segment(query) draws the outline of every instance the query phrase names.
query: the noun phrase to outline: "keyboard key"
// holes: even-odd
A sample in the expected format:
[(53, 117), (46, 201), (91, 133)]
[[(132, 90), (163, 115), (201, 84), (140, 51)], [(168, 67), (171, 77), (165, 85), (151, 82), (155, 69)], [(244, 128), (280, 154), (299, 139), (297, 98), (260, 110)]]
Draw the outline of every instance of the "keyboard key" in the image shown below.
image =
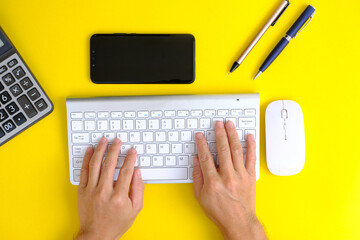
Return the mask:
[(136, 149), (138, 155), (144, 154), (144, 145), (142, 144), (134, 144), (134, 148)]
[(11, 68), (17, 64), (19, 62), (15, 59), (13, 59), (7, 63), (8, 67)]
[(122, 116), (122, 112), (111, 112), (111, 118), (121, 118)]
[(4, 121), (8, 118), (8, 114), (6, 113), (4, 109), (0, 109), (0, 123)]
[(22, 95), (21, 97), (17, 99), (18, 102), (20, 106), (24, 111), (29, 118), (30, 118), (34, 117), (37, 113), (37, 112), (33, 106), (30, 102), (26, 95)]
[(159, 153), (162, 154), (169, 154), (170, 152), (170, 144), (159, 144)]
[(140, 162), (140, 166), (145, 167), (149, 167), (150, 165), (150, 157), (146, 156), (143, 156), (139, 158)]
[(246, 116), (252, 116), (256, 114), (256, 110), (254, 109), (245, 109), (244, 114)]
[(4, 135), (5, 137), (5, 132), (0, 128), (0, 137), (1, 139)]
[(255, 118), (239, 118), (239, 125), (238, 123), (239, 128), (255, 128)]
[(147, 111), (139, 111), (138, 113), (138, 117), (141, 118), (145, 118), (149, 117), (149, 112)]
[(185, 144), (184, 146), (185, 152), (187, 154), (194, 154), (195, 152), (195, 144), (191, 144), (193, 143), (189, 144)]
[(229, 115), (229, 110), (218, 110), (218, 116), (225, 116)]
[(123, 143), (128, 142), (128, 133), (124, 132), (120, 132), (118, 133), (117, 134), (117, 138), (119, 138), (122, 142)]
[(95, 121), (84, 121), (84, 127), (86, 131), (94, 131), (95, 129)]
[(94, 112), (85, 112), (84, 115), (85, 119), (94, 119), (96, 117), (96, 113)]
[(213, 118), (212, 121), (212, 125), (214, 129), (215, 127), (216, 122), (221, 121), (219, 122), (224, 122), (224, 119), (222, 118)]
[(210, 129), (211, 127), (211, 120), (210, 118), (206, 118), (204, 119), (200, 119), (200, 128), (205, 129)]
[(191, 111), (191, 116), (197, 117), (202, 116), (202, 110), (195, 110)]
[(109, 113), (107, 112), (98, 112), (97, 116), (98, 114), (98, 118), (108, 118), (109, 117)]
[(0, 67), (0, 74), (4, 73), (7, 69), (8, 68), (4, 65)]
[(181, 131), (180, 133), (181, 137), (181, 141), (186, 142), (190, 142), (192, 139), (192, 132), (190, 131)]
[(146, 120), (137, 120), (135, 121), (136, 129), (139, 130), (145, 130), (146, 128)]
[(156, 154), (157, 152), (157, 145), (155, 144), (146, 144), (146, 153), (149, 154)]
[(102, 131), (108, 130), (108, 121), (106, 120), (98, 120), (97, 123), (97, 130)]
[(23, 92), (19, 85), (17, 84), (14, 85), (10, 87), (10, 91), (14, 97), (16, 97), (22, 93)]
[(168, 134), (168, 138), (170, 142), (175, 142), (179, 141), (179, 132), (173, 131), (170, 132), (169, 130)]
[(0, 96), (0, 101), (2, 104), (6, 104), (10, 101), (11, 101), (12, 98), (11, 97), (7, 91), (5, 91), (1, 93)]
[(215, 141), (216, 140), (215, 131), (206, 131), (206, 137), (207, 141)]
[(172, 119), (162, 119), (161, 122), (161, 129), (172, 129)]
[(31, 100), (33, 101), (39, 98), (40, 96), (40, 95), (36, 88), (31, 89), (28, 93), (27, 93)]
[(6, 122), (2, 124), (2, 126), (8, 134), (10, 132), (12, 131), (16, 128), (15, 123), (11, 120), (10, 120), (6, 121)]
[(130, 112), (125, 112), (124, 114), (125, 118), (135, 118), (136, 114), (136, 113), (132, 111)]
[(22, 80), (20, 82), (21, 87), (25, 90), (26, 90), (33, 86), (32, 82), (30, 81), (28, 77), (27, 77)]
[(162, 111), (151, 111), (151, 117), (162, 117), (163, 114)]
[(178, 162), (179, 166), (188, 166), (189, 164), (189, 157), (187, 156), (179, 156), (178, 158)]
[(73, 172), (73, 178), (74, 182), (80, 182), (80, 173), (81, 171), (77, 169), (76, 168)]
[(12, 115), (19, 111), (19, 109), (15, 102), (11, 102), (13, 103), (8, 104), (5, 108), (7, 112), (11, 115)]
[(15, 68), (12, 72), (17, 79), (19, 79), (23, 77), (24, 75), (25, 77), (25, 73), (23, 69), (19, 66), (20, 67)]
[(91, 134), (91, 139), (92, 143), (98, 143), (101, 139), (103, 136), (103, 134), (101, 133), (96, 132)]
[(175, 119), (175, 129), (184, 129), (185, 127), (185, 119)]
[(166, 132), (156, 132), (155, 135), (156, 142), (161, 142), (166, 141)]
[(87, 133), (73, 133), (72, 136), (72, 142), (75, 143), (87, 143), (91, 142), (89, 140), (89, 134)]
[(153, 166), (163, 166), (164, 164), (164, 157), (162, 156), (154, 156), (153, 159)]
[(110, 130), (120, 130), (121, 128), (121, 120), (110, 120)]
[(189, 116), (189, 111), (185, 110), (179, 110), (178, 112), (178, 116), (181, 117), (185, 117)]
[(120, 155), (121, 154), (122, 155), (126, 155), (128, 151), (132, 148), (131, 145), (127, 145), (123, 144), (121, 147)]
[(26, 117), (21, 113), (19, 113), (13, 117), (13, 119), (17, 126), (19, 126), (26, 122)]
[(237, 129), (237, 132), (240, 140), (244, 140), (243, 135), (243, 130), (241, 130)]
[(73, 167), (76, 168), (81, 168), (82, 167), (83, 159), (84, 158), (73, 158)]
[(115, 133), (113, 132), (111, 133), (104, 133), (104, 137), (107, 138), (109, 143), (112, 143), (115, 139)]
[(164, 117), (175, 117), (176, 115), (176, 111), (170, 110), (166, 111), (165, 111), (164, 115), (166, 116)]
[(187, 168), (147, 168), (145, 169), (140, 169), (141, 171), (142, 179), (145, 180), (185, 180), (188, 178), (187, 173)]
[(197, 119), (187, 119), (187, 127), (190, 129), (196, 129), (198, 128), (198, 124)]
[(231, 111), (231, 115), (234, 116), (241, 116), (243, 112), (242, 109), (234, 109), (232, 110)]
[(205, 116), (215, 116), (216, 114), (216, 110), (205, 110)]
[(226, 122), (230, 121), (233, 122), (233, 123), (236, 128), (237, 124), (236, 118), (226, 118), (225, 122), (226, 120)]
[(193, 168), (189, 168), (189, 178), (192, 179), (193, 179)]
[(171, 149), (172, 147), (172, 153), (174, 154), (178, 154), (183, 152), (182, 144), (172, 144)]
[(176, 166), (176, 157), (174, 156), (166, 156), (165, 161), (165, 165), (168, 166)]
[(133, 130), (134, 128), (134, 120), (123, 120), (123, 129), (126, 130)]
[(208, 144), (210, 152), (212, 153), (216, 153), (217, 152), (216, 143), (217, 142), (211, 142)]
[(154, 140), (153, 132), (143, 132), (143, 142), (153, 142)]
[(160, 124), (158, 119), (150, 119), (149, 122), (149, 129), (151, 130), (155, 130), (160, 129)]
[(245, 130), (245, 139), (246, 139), (248, 134), (250, 134), (254, 135), (255, 140), (256, 138), (255, 132), (257, 131), (254, 130)]
[(83, 125), (82, 121), (73, 121), (71, 122), (72, 130), (73, 131), (82, 131), (83, 129)]
[(141, 141), (140, 136), (140, 132), (131, 132), (129, 133), (130, 137), (130, 142), (139, 142)]
[(82, 113), (80, 112), (74, 112), (70, 114), (70, 117), (73, 119), (82, 119)]

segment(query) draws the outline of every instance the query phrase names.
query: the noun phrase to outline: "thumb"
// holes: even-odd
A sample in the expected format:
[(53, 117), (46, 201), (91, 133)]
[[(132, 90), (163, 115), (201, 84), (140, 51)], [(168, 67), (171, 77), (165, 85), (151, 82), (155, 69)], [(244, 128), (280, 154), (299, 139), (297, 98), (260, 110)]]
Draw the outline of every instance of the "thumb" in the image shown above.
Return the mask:
[(194, 191), (196, 199), (199, 199), (204, 182), (204, 181), (201, 168), (200, 166), (199, 159), (198, 157), (193, 157), (193, 175), (194, 187)]
[(132, 178), (131, 183), (131, 187), (129, 196), (132, 201), (133, 207), (139, 211), (142, 209), (143, 205), (144, 185), (143, 181), (142, 180), (141, 173), (140, 169), (135, 169)]

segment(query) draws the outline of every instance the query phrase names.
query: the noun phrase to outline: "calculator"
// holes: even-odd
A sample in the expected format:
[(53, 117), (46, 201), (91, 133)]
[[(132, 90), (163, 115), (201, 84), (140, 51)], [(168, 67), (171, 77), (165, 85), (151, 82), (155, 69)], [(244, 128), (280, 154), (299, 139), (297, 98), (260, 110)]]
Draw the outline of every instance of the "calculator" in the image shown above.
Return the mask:
[(53, 108), (53, 104), (52, 103), (22, 58), (14, 46), (4, 32), (0, 26), (0, 146), (28, 128), (52, 112)]

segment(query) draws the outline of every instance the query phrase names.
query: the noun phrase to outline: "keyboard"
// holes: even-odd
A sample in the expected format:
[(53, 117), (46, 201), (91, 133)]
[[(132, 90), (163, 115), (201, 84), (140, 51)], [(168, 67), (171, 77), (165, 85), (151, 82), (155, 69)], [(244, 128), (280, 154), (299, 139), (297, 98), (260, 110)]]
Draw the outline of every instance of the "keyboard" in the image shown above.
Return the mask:
[(259, 139), (260, 135), (259, 120), (259, 111), (260, 99), (259, 94), (236, 94), (232, 95), (188, 95), (117, 97), (66, 99), (69, 156), (70, 182), (75, 185), (79, 184), (80, 174), (84, 153), (89, 146), (96, 147), (100, 139), (104, 136), (109, 140), (109, 146), (115, 138), (120, 138), (122, 142), (121, 151), (118, 157), (114, 180), (116, 180), (120, 169), (124, 161), (127, 151), (133, 147), (137, 150), (138, 155), (135, 167), (140, 168), (145, 183), (192, 183), (193, 163), (192, 159), (197, 153), (194, 139), (196, 132), (202, 132), (206, 137), (210, 150), (213, 155), (215, 163), (218, 165), (214, 127), (217, 121), (233, 121), (237, 129), (240, 141), (244, 150), (244, 158), (246, 153), (246, 134), (254, 134), (257, 147), (256, 152), (256, 176), (259, 180), (260, 167), (259, 160)]

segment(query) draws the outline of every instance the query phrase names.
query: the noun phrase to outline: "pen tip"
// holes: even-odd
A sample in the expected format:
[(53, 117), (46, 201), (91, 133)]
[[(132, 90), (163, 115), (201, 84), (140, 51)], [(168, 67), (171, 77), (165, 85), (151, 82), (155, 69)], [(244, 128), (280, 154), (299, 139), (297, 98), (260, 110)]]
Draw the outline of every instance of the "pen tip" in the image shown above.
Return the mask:
[(229, 74), (235, 70), (240, 64), (238, 62), (234, 62), (234, 63), (231, 68), (230, 71), (230, 73)]
[(259, 77), (262, 72), (260, 70), (256, 75), (253, 80), (254, 80)]

